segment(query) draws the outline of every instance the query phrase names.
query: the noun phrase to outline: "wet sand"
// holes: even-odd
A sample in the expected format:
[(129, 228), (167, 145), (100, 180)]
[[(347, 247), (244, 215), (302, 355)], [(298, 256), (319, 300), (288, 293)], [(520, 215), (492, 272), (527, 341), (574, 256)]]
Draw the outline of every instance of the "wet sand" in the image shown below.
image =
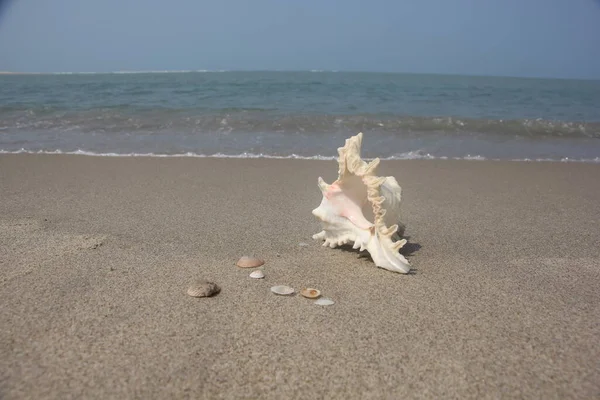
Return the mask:
[[(404, 251), (415, 270), (407, 276), (376, 268), (368, 258), (348, 250), (324, 248), (310, 237), (321, 229), (311, 212), (321, 200), (316, 177), (332, 182), (338, 165), (330, 161), (167, 158), (119, 158), (57, 155), (0, 155), (0, 398), (373, 398), (598, 398), (600, 390), (600, 164), (457, 161), (388, 161), (381, 164), (380, 173), (395, 176), (403, 189), (403, 220), (409, 242)], [(268, 290), (274, 284), (319, 288), (337, 304), (322, 308), (301, 297), (277, 297)], [(195, 299), (185, 294), (189, 281), (199, 278), (216, 281), (222, 292), (213, 298)], [(264, 257), (264, 280), (253, 280), (233, 263), (244, 253)]]

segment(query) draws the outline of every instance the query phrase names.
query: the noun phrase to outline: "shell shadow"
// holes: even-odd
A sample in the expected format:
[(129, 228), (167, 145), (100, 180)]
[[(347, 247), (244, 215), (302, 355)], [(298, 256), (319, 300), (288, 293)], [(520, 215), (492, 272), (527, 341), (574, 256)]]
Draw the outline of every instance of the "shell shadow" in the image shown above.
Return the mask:
[[(399, 250), (399, 253), (406, 257), (410, 257), (411, 256), (423, 247), (418, 243), (408, 242)], [(373, 262), (372, 258), (366, 250), (361, 252), (359, 249), (355, 249), (349, 244), (345, 244), (337, 247), (336, 248), (346, 252), (350, 252), (358, 255), (358, 258), (365, 258), (370, 261)], [(417, 273), (417, 269), (411, 266), (411, 270), (406, 275), (413, 275)], [(408, 236), (402, 236), (403, 239), (409, 240), (411, 238)]]
[(407, 257), (411, 256), (422, 248), (422, 247), (419, 243), (413, 242), (408, 241), (410, 237), (402, 237), (407, 240), (407, 243), (399, 250), (399, 253)]

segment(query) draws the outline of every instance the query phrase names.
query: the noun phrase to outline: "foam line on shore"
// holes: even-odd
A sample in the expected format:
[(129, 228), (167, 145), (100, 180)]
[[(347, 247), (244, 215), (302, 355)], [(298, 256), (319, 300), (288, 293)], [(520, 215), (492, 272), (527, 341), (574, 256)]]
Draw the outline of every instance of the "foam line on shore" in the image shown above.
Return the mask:
[[(288, 159), (311, 160), (335, 160), (337, 156), (325, 156), (321, 155), (303, 156), (294, 154), (282, 156), (280, 155), (258, 154), (252, 153), (228, 154), (219, 153), (211, 154), (203, 154), (191, 152), (170, 154), (150, 153), (119, 153), (113, 152), (103, 153), (84, 150), (68, 151), (58, 150), (29, 150), (23, 149), (12, 151), (0, 149), (0, 154), (49, 154), (80, 155), (100, 157), (150, 157), (167, 158), (171, 157), (210, 158), (258, 159)], [(537, 162), (571, 162), (594, 163), (600, 163), (600, 157), (589, 159), (574, 159), (566, 157), (558, 159), (546, 158), (538, 158), (534, 159), (530, 158), (514, 159), (505, 160), (501, 159), (489, 158), (479, 155), (468, 155), (461, 157), (435, 156), (418, 151), (412, 151), (395, 155), (388, 157), (380, 157), (381, 160), (458, 160), (481, 161), (514, 161)], [(369, 157), (364, 160), (371, 160)]]

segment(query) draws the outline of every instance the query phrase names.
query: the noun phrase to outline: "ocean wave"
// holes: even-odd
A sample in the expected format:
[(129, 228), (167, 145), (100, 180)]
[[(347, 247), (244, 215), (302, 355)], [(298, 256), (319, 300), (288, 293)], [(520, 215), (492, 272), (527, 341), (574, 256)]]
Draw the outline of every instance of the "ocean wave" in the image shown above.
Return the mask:
[[(307, 156), (303, 156), (295, 154), (285, 155), (253, 154), (255, 153), (225, 154), (221, 153), (209, 154), (204, 154), (189, 152), (172, 154), (152, 153), (122, 153), (110, 152), (106, 153), (83, 150), (70, 151), (56, 150), (29, 150), (22, 148), (23, 149), (12, 151), (0, 149), (0, 155), (7, 154), (33, 154), (56, 155), (74, 155), (100, 157), (143, 157), (166, 158), (220, 158), (243, 159), (271, 159), (312, 160), (329, 161), (336, 160), (337, 156), (325, 156), (319, 155)], [(592, 158), (584, 158), (578, 159), (565, 157), (553, 159), (554, 158), (538, 158), (504, 159), (489, 158), (479, 155), (467, 155), (460, 157), (434, 156), (428, 153), (424, 153), (420, 151), (411, 151), (393, 155), (389, 157), (380, 157), (381, 161), (392, 160), (453, 160), (476, 161), (501, 161), (524, 162), (566, 162), (589, 163), (600, 163), (600, 157)], [(363, 158), (367, 161), (371, 161), (373, 158)]]
[(214, 70), (199, 69), (195, 70), (131, 70), (113, 71), (107, 73), (114, 74), (167, 74), (176, 73), (174, 74), (181, 73), (201, 73), (216, 72), (220, 73), (229, 71), (225, 70)]
[(221, 73), (230, 71), (224, 70), (216, 70), (197, 69), (193, 70), (128, 70), (106, 71), (68, 71), (46, 72), (18, 72), (10, 73), (10, 75), (94, 75), (117, 74), (168, 74), (191, 73), (199, 73), (216, 72)]
[(44, 72), (13, 72), (10, 74), (19, 75), (23, 74), (30, 75), (84, 75), (95, 74), (99, 75), (106, 74), (167, 74), (190, 73), (208, 73), (212, 72), (217, 73), (231, 72), (248, 73), (258, 72), (261, 73), (267, 72), (274, 73), (278, 72), (282, 73), (289, 72), (300, 72), (323, 73), (334, 73), (341, 72), (338, 70), (330, 70), (316, 69), (296, 71), (274, 71), (264, 70), (266, 71), (258, 70), (235, 70), (219, 69), (215, 70), (205, 69), (185, 69), (181, 70), (127, 70), (105, 71), (66, 71)]
[(536, 119), (518, 119), (514, 120), (443, 117), (400, 116), (365, 114), (321, 115), (285, 113), (265, 108), (229, 108), (214, 110), (203, 108), (180, 109), (164, 108), (140, 108), (132, 106), (120, 106), (78, 110), (47, 106), (41, 107), (28, 107), (24, 105), (12, 104), (0, 107), (0, 130), (20, 131), (39, 130), (62, 130), (75, 128), (84, 133), (124, 132), (131, 133), (141, 132), (146, 133), (170, 131), (180, 133), (219, 133), (223, 131), (241, 133), (259, 133), (344, 134), (362, 131), (401, 136), (428, 133), (442, 133), (446, 135), (471, 135), (476, 134), (528, 138), (544, 137), (589, 138), (600, 138), (600, 122), (567, 121)]
[(223, 158), (246, 159), (258, 159), (262, 158), (269, 159), (290, 159), (313, 160), (336, 160), (335, 156), (323, 156), (319, 155), (311, 156), (302, 156), (294, 154), (283, 156), (264, 154), (257, 154), (244, 152), (239, 154), (225, 154), (221, 153), (207, 154), (203, 154), (191, 152), (169, 154), (159, 153), (122, 153), (110, 152), (106, 153), (83, 150), (79, 149), (74, 151), (64, 151), (59, 149), (55, 150), (29, 150), (22, 148), (18, 150), (12, 151), (0, 149), (0, 154), (34, 154), (57, 155), (79, 155), (101, 157), (145, 157), (168, 158), (180, 158), (184, 157), (195, 158)]

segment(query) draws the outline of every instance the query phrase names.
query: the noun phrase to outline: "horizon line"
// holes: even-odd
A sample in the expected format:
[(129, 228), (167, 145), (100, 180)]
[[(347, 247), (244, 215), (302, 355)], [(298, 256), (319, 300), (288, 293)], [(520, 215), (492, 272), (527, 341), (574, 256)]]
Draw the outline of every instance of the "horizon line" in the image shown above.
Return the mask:
[(353, 70), (316, 69), (301, 70), (293, 69), (218, 69), (210, 70), (206, 69), (162, 70), (125, 70), (103, 71), (37, 71), (33, 72), (23, 71), (14, 71), (0, 70), (0, 76), (5, 75), (61, 75), (128, 74), (189, 73), (231, 73), (240, 72), (249, 73), (270, 72), (293, 73), (354, 73), (377, 74), (406, 75), (423, 75), (446, 76), (469, 77), (503, 78), (526, 79), (561, 80), (594, 81), (600, 81), (600, 78), (582, 77), (562, 77), (540, 76), (516, 75), (493, 75), (474, 73), (470, 74), (464, 73), (417, 72), (401, 71)]

